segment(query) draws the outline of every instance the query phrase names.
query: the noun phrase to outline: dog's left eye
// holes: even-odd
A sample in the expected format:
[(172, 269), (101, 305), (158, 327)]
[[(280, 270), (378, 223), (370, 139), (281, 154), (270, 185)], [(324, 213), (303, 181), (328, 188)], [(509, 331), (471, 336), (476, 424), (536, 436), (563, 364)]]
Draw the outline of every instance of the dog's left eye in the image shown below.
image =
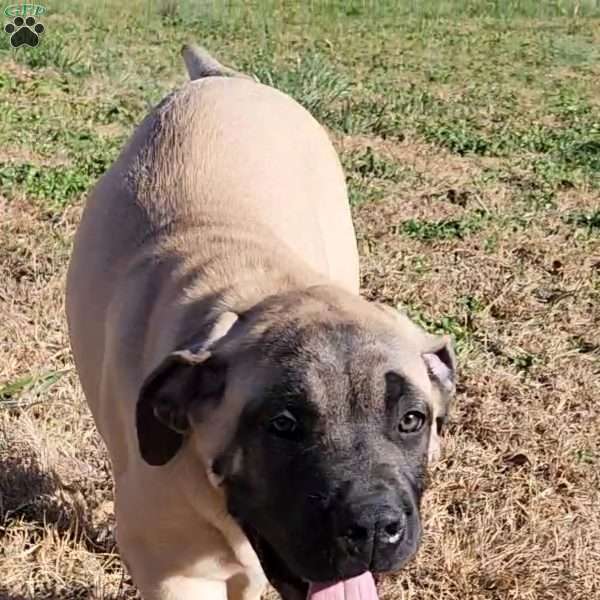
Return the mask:
[(269, 424), (269, 430), (276, 435), (285, 436), (294, 434), (298, 428), (298, 423), (294, 416), (287, 410), (272, 418)]
[(420, 412), (416, 411), (411, 411), (406, 413), (403, 417), (400, 422), (399, 427), (400, 432), (405, 433), (413, 433), (419, 431), (423, 426), (425, 424), (426, 418), (424, 414)]

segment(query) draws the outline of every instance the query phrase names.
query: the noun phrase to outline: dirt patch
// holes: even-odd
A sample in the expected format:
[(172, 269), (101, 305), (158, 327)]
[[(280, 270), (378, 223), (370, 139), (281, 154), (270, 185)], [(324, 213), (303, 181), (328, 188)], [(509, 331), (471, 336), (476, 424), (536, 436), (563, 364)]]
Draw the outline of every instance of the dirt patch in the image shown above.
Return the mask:
[(71, 162), (64, 156), (59, 156), (47, 157), (42, 156), (28, 148), (15, 146), (9, 147), (4, 147), (0, 148), (0, 163), (17, 164), (34, 164), (40, 166), (54, 167), (61, 165), (67, 165)]
[(484, 177), (485, 171), (498, 167), (499, 162), (496, 158), (474, 156), (462, 157), (417, 139), (406, 140), (401, 142), (363, 136), (333, 136), (336, 147), (342, 154), (363, 151), (369, 148), (395, 165), (401, 170), (394, 185), (387, 190), (385, 199), (390, 201), (401, 200), (401, 212), (416, 218), (431, 219), (456, 218), (462, 215), (467, 207), (491, 211), (504, 204), (511, 195), (511, 188), (503, 182)]

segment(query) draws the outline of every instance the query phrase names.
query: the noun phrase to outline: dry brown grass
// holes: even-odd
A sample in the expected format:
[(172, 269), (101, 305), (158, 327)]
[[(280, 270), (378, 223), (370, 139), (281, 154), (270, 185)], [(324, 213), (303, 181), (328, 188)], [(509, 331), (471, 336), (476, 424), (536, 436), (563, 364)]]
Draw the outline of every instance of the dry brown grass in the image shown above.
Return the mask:
[[(432, 485), (425, 506), (427, 536), (422, 551), (408, 572), (382, 586), (386, 599), (398, 598), (398, 589), (406, 590), (406, 598), (494, 599), (591, 598), (600, 594), (600, 478), (597, 467), (600, 418), (596, 407), (600, 386), (600, 328), (599, 291), (600, 245), (597, 238), (575, 235), (560, 217), (570, 208), (598, 205), (598, 197), (563, 196), (552, 211), (517, 229), (504, 225), (514, 209), (514, 200), (501, 189), (491, 187), (477, 200), (470, 198), (463, 207), (443, 207), (450, 201), (443, 195), (431, 195), (425, 186), (379, 204), (378, 209), (368, 204), (354, 211), (357, 228), (367, 254), (362, 257), (364, 293), (397, 304), (413, 305), (433, 316), (451, 313), (466, 332), (461, 365), (461, 384), (443, 461), (434, 469)], [(489, 223), (478, 233), (461, 240), (430, 242), (409, 239), (394, 232), (393, 224), (412, 218), (438, 219), (451, 213), (454, 218), (480, 204), (494, 211)], [(429, 176), (444, 178), (449, 171), (475, 173), (471, 168), (457, 169), (437, 153), (424, 151)], [(476, 297), (481, 307), (473, 314), (460, 306), (462, 298)], [(494, 253), (485, 251), (485, 239), (494, 236)], [(531, 366), (523, 367), (522, 357), (533, 357)], [(469, 160), (452, 158), (452, 162), (468, 165)]]
[[(0, 277), (4, 284), (0, 297), (0, 309), (4, 317), (0, 331), (0, 382), (13, 382), (27, 375), (31, 380), (28, 389), (19, 396), (18, 407), (5, 401), (0, 412), (0, 598), (7, 600), (31, 598), (126, 598), (124, 576), (114, 549), (110, 504), (111, 484), (107, 459), (89, 413), (84, 405), (69, 353), (63, 311), (64, 278), (70, 243), (79, 209), (70, 210), (57, 222), (49, 222), (44, 212), (24, 202), (2, 204), (3, 219), (0, 228)], [(56, 372), (61, 378), (49, 388), (40, 390), (43, 383), (35, 379)]]

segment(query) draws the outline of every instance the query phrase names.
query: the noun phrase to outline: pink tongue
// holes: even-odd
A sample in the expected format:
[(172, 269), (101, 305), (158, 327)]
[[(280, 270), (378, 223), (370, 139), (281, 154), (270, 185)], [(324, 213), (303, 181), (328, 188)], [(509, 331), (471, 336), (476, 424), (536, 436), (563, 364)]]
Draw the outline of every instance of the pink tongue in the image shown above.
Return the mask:
[(353, 578), (335, 583), (323, 583), (311, 584), (309, 590), (307, 600), (378, 600), (377, 592), (374, 580), (371, 573), (368, 571), (361, 575)]

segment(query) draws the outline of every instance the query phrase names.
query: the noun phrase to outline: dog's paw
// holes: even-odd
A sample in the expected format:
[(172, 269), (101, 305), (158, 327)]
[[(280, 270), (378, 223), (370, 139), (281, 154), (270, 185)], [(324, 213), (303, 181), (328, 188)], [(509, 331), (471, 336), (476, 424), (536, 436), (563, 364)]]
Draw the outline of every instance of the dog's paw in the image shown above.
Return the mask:
[(16, 48), (22, 45), (27, 45), (31, 47), (37, 46), (39, 42), (39, 36), (43, 34), (45, 30), (44, 24), (36, 23), (36, 19), (30, 16), (25, 19), (20, 16), (16, 16), (11, 23), (7, 23), (4, 28), (4, 31), (11, 36), (10, 41), (11, 45)]

